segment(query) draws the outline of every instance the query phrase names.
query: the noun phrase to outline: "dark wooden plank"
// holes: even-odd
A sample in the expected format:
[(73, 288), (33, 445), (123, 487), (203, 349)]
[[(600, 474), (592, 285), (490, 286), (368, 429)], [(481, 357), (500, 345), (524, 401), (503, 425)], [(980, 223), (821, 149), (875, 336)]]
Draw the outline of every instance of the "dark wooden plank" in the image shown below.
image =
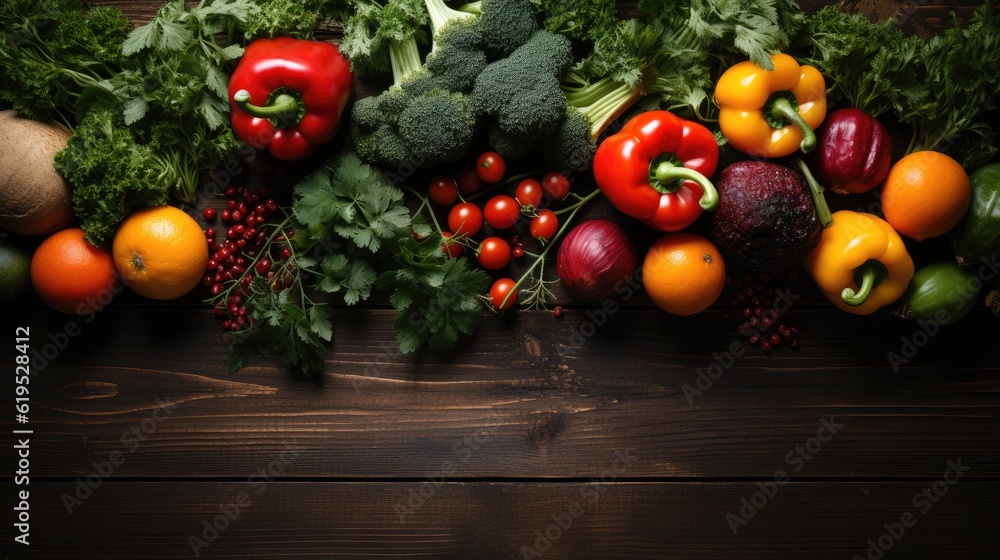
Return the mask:
[[(595, 559), (784, 559), (865, 557), (869, 539), (892, 547), (886, 558), (929, 559), (949, 558), (994, 559), (1000, 543), (995, 527), (995, 503), (1000, 497), (1000, 484), (970, 481), (952, 476), (954, 484), (937, 486), (946, 493), (933, 504), (919, 494), (935, 482), (865, 483), (790, 483), (780, 486), (752, 517), (733, 534), (726, 514), (740, 515), (741, 499), (750, 500), (759, 489), (755, 483), (438, 483), (269, 483), (255, 472), (269, 467), (264, 459), (249, 460), (236, 472), (242, 480), (229, 483), (104, 483), (68, 515), (61, 496), (75, 493), (75, 483), (31, 483), (31, 547), (10, 548), (18, 558), (192, 558), (192, 537), (205, 542), (198, 550), (201, 557), (250, 559), (373, 558), (453, 560), (521, 560), (526, 558)], [(610, 482), (614, 468), (629, 472), (610, 450), (599, 455)], [(903, 531), (899, 540), (883, 534), (895, 524)], [(899, 525), (904, 514), (912, 514), (913, 527)], [(949, 467), (943, 460), (936, 476), (940, 478)], [(215, 522), (221, 530), (205, 528)]]
[[(974, 477), (999, 474), (1000, 370), (987, 350), (995, 344), (996, 317), (976, 309), (963, 326), (943, 330), (895, 374), (885, 352), (901, 348), (901, 336), (913, 340), (918, 327), (885, 314), (862, 318), (815, 309), (796, 310), (804, 346), (797, 351), (785, 348), (768, 357), (753, 349), (736, 358), (727, 370), (718, 366), (734, 343), (733, 322), (714, 312), (679, 319), (657, 311), (621, 310), (590, 338), (577, 338), (594, 324), (585, 310), (570, 310), (561, 321), (541, 312), (486, 318), (478, 333), (452, 356), (397, 354), (390, 310), (346, 311), (337, 313), (335, 343), (326, 355), (328, 373), (319, 381), (292, 376), (274, 361), (259, 359), (234, 377), (224, 373), (224, 348), (210, 313), (199, 308), (147, 309), (111, 308), (71, 339), (54, 333), (65, 332), (65, 319), (41, 311), (0, 319), (0, 331), (12, 333), (14, 325), (31, 324), (34, 349), (53, 355), (56, 340), (69, 343), (32, 381), (33, 472), (46, 476), (83, 476), (115, 450), (128, 455), (114, 476), (226, 476), (250, 459), (276, 458), (288, 442), (307, 448), (287, 474), (298, 477), (418, 477), (455, 458), (462, 441), (474, 436), (487, 439), (458, 466), (461, 477), (582, 477), (598, 470), (603, 451), (625, 447), (644, 454), (634, 476), (699, 477), (764, 476), (790, 461), (785, 456), (817, 434), (825, 417), (846, 425), (798, 475), (848, 477), (931, 476), (947, 458), (961, 456), (978, 466)], [(699, 371), (723, 372), (700, 396), (685, 397), (685, 385), (697, 388)], [(169, 416), (157, 411), (157, 399), (177, 404)], [(12, 348), (2, 348), (0, 362), (12, 362)], [(9, 428), (13, 416), (3, 415), (0, 429)]]

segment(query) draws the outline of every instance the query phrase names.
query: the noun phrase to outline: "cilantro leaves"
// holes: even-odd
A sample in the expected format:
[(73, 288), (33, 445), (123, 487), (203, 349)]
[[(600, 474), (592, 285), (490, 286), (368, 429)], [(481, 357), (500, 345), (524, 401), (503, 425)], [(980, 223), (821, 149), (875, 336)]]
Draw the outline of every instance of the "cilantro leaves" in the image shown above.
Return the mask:
[[(414, 239), (411, 228), (427, 229), (426, 218), (419, 214), (412, 216), (404, 203), (404, 194), (375, 168), (361, 162), (353, 152), (341, 152), (294, 186), (291, 213), (279, 230), (292, 226), (297, 230), (290, 246), (294, 267), (293, 278), (277, 293), (258, 278), (246, 303), (252, 328), (232, 334), (230, 369), (240, 369), (253, 348), (266, 355), (274, 355), (307, 373), (319, 373), (323, 367), (320, 353), (332, 339), (331, 307), (334, 295), (349, 307), (370, 298), (376, 289), (389, 295), (389, 301), (398, 313), (395, 323), (400, 352), (412, 352), (427, 344), (433, 350), (450, 350), (461, 335), (473, 333), (484, 312), (478, 296), (489, 288), (489, 276), (465, 259), (450, 259), (441, 249), (441, 232), (431, 233), (423, 240)], [(216, 298), (215, 303), (223, 302), (242, 279), (234, 279), (227, 290)], [(270, 241), (263, 251), (266, 255), (280, 252), (279, 241)]]

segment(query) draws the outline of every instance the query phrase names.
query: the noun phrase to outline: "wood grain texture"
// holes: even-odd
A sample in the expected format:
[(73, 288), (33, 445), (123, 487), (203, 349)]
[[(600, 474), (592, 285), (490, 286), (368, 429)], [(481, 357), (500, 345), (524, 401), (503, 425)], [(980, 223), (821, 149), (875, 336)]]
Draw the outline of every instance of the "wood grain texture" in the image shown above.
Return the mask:
[[(598, 318), (592, 310), (573, 309), (559, 322), (546, 313), (518, 313), (502, 319), (490, 317), (455, 355), (400, 355), (396, 350), (390, 310), (345, 310), (337, 313), (334, 344), (326, 355), (327, 375), (318, 381), (295, 377), (274, 361), (259, 358), (237, 375), (225, 374), (224, 353), (214, 318), (200, 309), (111, 309), (104, 312), (52, 360), (34, 362), (32, 425), (36, 428), (33, 467), (39, 476), (84, 476), (116, 449), (128, 456), (115, 477), (229, 476), (250, 458), (275, 458), (289, 442), (307, 448), (287, 476), (368, 478), (420, 476), (462, 453), (456, 477), (587, 477), (596, 471), (607, 451), (625, 447), (645, 456), (632, 472), (637, 477), (766, 477), (787, 463), (786, 455), (815, 435), (825, 417), (846, 425), (798, 475), (810, 477), (931, 477), (945, 459), (960, 456), (977, 466), (974, 476), (1000, 475), (999, 368), (983, 350), (995, 339), (995, 317), (976, 309), (962, 327), (942, 331), (895, 373), (886, 358), (886, 349), (901, 349), (901, 336), (913, 339), (917, 325), (884, 315), (859, 318), (818, 308), (795, 311), (803, 335), (801, 350), (782, 349), (767, 357), (755, 348), (728, 363), (734, 323), (716, 311), (682, 319), (654, 310), (623, 310), (613, 314), (592, 338), (582, 338)], [(29, 323), (37, 351), (52, 353), (64, 330), (64, 317), (33, 310), (30, 317), (3, 317), (0, 332)], [(455, 448), (471, 437), (486, 439), (470, 456)], [(163, 422), (153, 422), (159, 402), (177, 405)], [(689, 402), (684, 386), (706, 389)], [(707, 372), (722, 373), (707, 389)]]
[[(742, 498), (748, 500), (760, 489), (752, 483), (438, 483), (266, 483), (257, 471), (269, 468), (264, 460), (251, 460), (236, 473), (243, 479), (232, 483), (104, 483), (68, 517), (60, 496), (75, 493), (75, 483), (42, 483), (31, 487), (44, 497), (33, 503), (32, 514), (40, 530), (34, 533), (30, 554), (16, 558), (193, 558), (191, 536), (205, 539), (199, 554), (204, 558), (305, 560), (315, 558), (428, 560), (619, 559), (847, 559), (866, 556), (867, 540), (876, 540), (907, 512), (917, 521), (894, 543), (885, 558), (928, 559), (995, 559), (1000, 540), (995, 528), (995, 503), (1000, 497), (1000, 484), (959, 480), (923, 514), (924, 501), (912, 502), (927, 485), (915, 482), (885, 483), (785, 483), (734, 536), (726, 519), (728, 512), (738, 516)], [(611, 481), (615, 456), (601, 454)], [(205, 529), (208, 523), (224, 529), (218, 532)]]

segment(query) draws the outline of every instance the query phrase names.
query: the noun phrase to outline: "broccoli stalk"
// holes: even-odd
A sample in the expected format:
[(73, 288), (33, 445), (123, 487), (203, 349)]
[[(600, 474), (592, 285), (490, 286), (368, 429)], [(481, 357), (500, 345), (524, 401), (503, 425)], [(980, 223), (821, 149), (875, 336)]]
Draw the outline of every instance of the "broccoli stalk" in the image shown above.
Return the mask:
[[(476, 17), (475, 13), (466, 12), (453, 9), (447, 6), (443, 0), (424, 0), (425, 5), (431, 21), (431, 26), (435, 39), (440, 32), (445, 26), (453, 21)], [(431, 49), (436, 48), (436, 41), (434, 41), (434, 47)]]
[(401, 42), (391, 41), (389, 47), (389, 55), (394, 85), (400, 85), (405, 79), (414, 75), (422, 69), (422, 63), (416, 39), (411, 36)]
[(351, 61), (353, 69), (363, 76), (391, 71), (396, 86), (417, 72), (422, 66), (418, 45), (427, 41), (426, 27), (430, 21), (422, 0), (361, 0), (351, 3), (351, 12), (344, 22), (344, 36), (339, 49)]
[(617, 81), (610, 77), (605, 77), (591, 84), (583, 86), (563, 86), (563, 90), (568, 106), (577, 110), (587, 118), (590, 124), (589, 134), (592, 138), (597, 139), (601, 134), (612, 122), (626, 111), (636, 102), (645, 95), (645, 87), (641, 84), (631, 86)]

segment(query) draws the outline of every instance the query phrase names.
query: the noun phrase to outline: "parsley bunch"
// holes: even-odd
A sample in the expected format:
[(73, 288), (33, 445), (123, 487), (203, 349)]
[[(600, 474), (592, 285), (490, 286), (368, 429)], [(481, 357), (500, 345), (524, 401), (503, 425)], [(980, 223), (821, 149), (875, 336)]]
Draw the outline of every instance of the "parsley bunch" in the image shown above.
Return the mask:
[(904, 35), (891, 20), (876, 25), (860, 15), (848, 15), (828, 6), (809, 19), (808, 52), (804, 62), (817, 66), (833, 83), (832, 94), (842, 96), (853, 106), (875, 116), (893, 110), (900, 121), (910, 123), (914, 134), (906, 152), (934, 149), (949, 153), (967, 168), (974, 169), (989, 160), (997, 151), (993, 129), (984, 117), (998, 106), (996, 100), (1000, 93), (1000, 18), (994, 1), (987, 1), (975, 11), (966, 27), (960, 26), (952, 13), (952, 26), (942, 35), (925, 42), (916, 37)]
[[(230, 371), (239, 370), (253, 352), (280, 356), (284, 362), (312, 374), (323, 370), (319, 354), (332, 339), (331, 304), (351, 306), (368, 299), (376, 288), (387, 293), (398, 314), (395, 324), (400, 352), (412, 352), (426, 344), (435, 350), (449, 350), (461, 334), (473, 333), (484, 311), (477, 296), (489, 286), (489, 277), (465, 258), (451, 259), (440, 248), (444, 238), (406, 208), (402, 190), (387, 181), (378, 169), (363, 163), (353, 152), (341, 152), (294, 187), (292, 209), (283, 222), (274, 228), (271, 237), (241, 278), (234, 278), (212, 303), (224, 303), (238, 289), (246, 275), (254, 275), (254, 263), (287, 249), (291, 251), (290, 267), (268, 280), (256, 276), (243, 303), (251, 320), (248, 328), (231, 334)], [(292, 227), (296, 233), (289, 242), (276, 236)], [(415, 229), (426, 235), (421, 241), (412, 236)], [(273, 290), (275, 281), (281, 281), (282, 290)]]

